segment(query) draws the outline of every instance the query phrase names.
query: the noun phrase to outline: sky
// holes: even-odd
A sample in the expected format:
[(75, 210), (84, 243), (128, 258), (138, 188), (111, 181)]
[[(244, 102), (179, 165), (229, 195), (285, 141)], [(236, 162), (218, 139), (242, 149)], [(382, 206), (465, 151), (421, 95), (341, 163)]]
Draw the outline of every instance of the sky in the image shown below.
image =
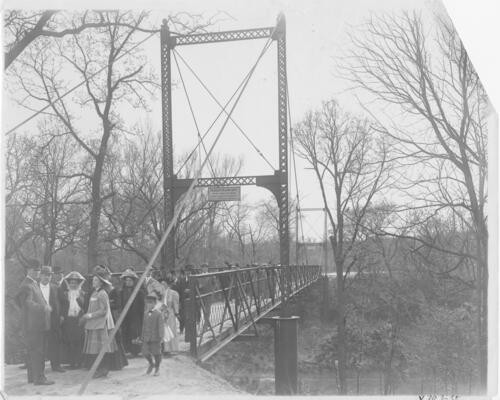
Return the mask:
[[(287, 26), (287, 71), (292, 125), (301, 120), (307, 111), (318, 108), (322, 101), (336, 99), (345, 110), (357, 113), (362, 112), (353, 93), (347, 89), (349, 85), (336, 75), (337, 58), (349, 47), (348, 35), (372, 13), (397, 13), (402, 10), (422, 10), (426, 19), (430, 19), (428, 10), (436, 7), (436, 2), (416, 0), (357, 0), (337, 2), (318, 0), (307, 2), (297, 0), (239, 1), (218, 0), (206, 1), (162, 1), (162, 9), (155, 7), (158, 3), (140, 3), (145, 10), (151, 4), (153, 22), (158, 26), (167, 15), (179, 12), (203, 13), (208, 16), (220, 13), (221, 19), (210, 30), (222, 30), (273, 27), (280, 12), (285, 14)], [(274, 42), (259, 64), (240, 102), (234, 112), (233, 117), (273, 166), (277, 169), (278, 133), (277, 110), (276, 47)], [(253, 64), (265, 43), (265, 39), (179, 47), (177, 51), (213, 92), (223, 105)], [(172, 58), (174, 88), (172, 92), (173, 110), (174, 151), (177, 156), (190, 151), (197, 142), (197, 134), (180, 80), (180, 75)], [(230, 122), (213, 152), (244, 158), (244, 165), (240, 175), (273, 174), (273, 170), (257, 153)], [(179, 58), (178, 61), (202, 135), (220, 110), (207, 95)], [(297, 158), (297, 176), (302, 208), (323, 207), (322, 201), (313, 173), (305, 162)], [(146, 113), (124, 108), (122, 115), (129, 125), (150, 123), (155, 132), (161, 130), (161, 104), (159, 96), (152, 104), (150, 112)], [(3, 126), (8, 129), (22, 120), (29, 114), (4, 97)], [(160, 67), (159, 37), (153, 37), (142, 46), (150, 65), (159, 77)], [(268, 191), (257, 187), (242, 187), (242, 193), (247, 202), (257, 203), (263, 199), (273, 199)], [(306, 226), (317, 226), (316, 219), (322, 220), (322, 216), (312, 213), (304, 214), (306, 236), (317, 238), (318, 234)], [(296, 189), (292, 170), (290, 173), (290, 196), (295, 197)], [(207, 148), (217, 133), (215, 129), (207, 137)], [(201, 176), (210, 175), (207, 168)], [(25, 129), (32, 129), (33, 125), (27, 124)]]

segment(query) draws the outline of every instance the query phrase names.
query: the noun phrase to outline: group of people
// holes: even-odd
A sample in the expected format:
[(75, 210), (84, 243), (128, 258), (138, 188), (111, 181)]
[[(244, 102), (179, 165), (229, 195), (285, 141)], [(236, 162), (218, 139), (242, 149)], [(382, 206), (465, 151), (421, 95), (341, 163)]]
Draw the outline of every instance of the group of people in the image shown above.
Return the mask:
[[(110, 370), (119, 370), (128, 364), (126, 353), (131, 357), (142, 354), (148, 362), (147, 374), (159, 375), (159, 371), (162, 355), (170, 356), (179, 350), (178, 335), (184, 328), (184, 300), (187, 287), (187, 277), (183, 270), (177, 279), (172, 271), (164, 278), (153, 277), (153, 271), (149, 271), (144, 282), (131, 303), (121, 325), (114, 338), (110, 341), (110, 335), (120, 314), (128, 303), (139, 278), (133, 267), (128, 268), (120, 275), (121, 285), (113, 285), (111, 273), (107, 267), (98, 264), (94, 269), (92, 275), (86, 278), (76, 270), (66, 274), (32, 261), (26, 268), (26, 276), (22, 282), (16, 300), (22, 311), (22, 325), (27, 351), (26, 364), (28, 382), (37, 385), (50, 385), (55, 382), (47, 379), (44, 372), (45, 360), (49, 358), (52, 371), (63, 373), (67, 369), (90, 368), (103, 348), (105, 352), (93, 378), (105, 377)], [(62, 364), (68, 365), (63, 369)]]

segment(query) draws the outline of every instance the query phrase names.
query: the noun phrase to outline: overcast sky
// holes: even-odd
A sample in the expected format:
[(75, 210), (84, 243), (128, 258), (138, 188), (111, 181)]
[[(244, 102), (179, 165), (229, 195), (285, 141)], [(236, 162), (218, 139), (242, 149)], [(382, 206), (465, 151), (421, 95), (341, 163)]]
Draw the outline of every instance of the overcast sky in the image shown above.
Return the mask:
[[(363, 22), (372, 13), (397, 13), (403, 10), (422, 10), (426, 19), (428, 15), (428, 10), (437, 7), (435, 2), (416, 0), (377, 0), (324, 1), (318, 0), (307, 2), (302, 0), (284, 1), (277, 0), (257, 1), (211, 0), (213, 1), (166, 1), (161, 3), (165, 10), (155, 9), (152, 15), (158, 26), (167, 15), (182, 11), (212, 15), (220, 11), (229, 14), (211, 29), (216, 30), (242, 29), (274, 26), (279, 12), (285, 13), (287, 25), (287, 65), (292, 124), (298, 122), (308, 110), (317, 108), (325, 100), (336, 98), (344, 109), (355, 112), (360, 111), (353, 93), (345, 91), (347, 84), (335, 75), (336, 60), (349, 44), (346, 33), (355, 31), (355, 26)], [(276, 45), (273, 44), (260, 63), (234, 114), (234, 118), (276, 168), (278, 142), (276, 60)], [(230, 96), (250, 68), (265, 44), (265, 40), (253, 40), (236, 42), (179, 47), (177, 51), (200, 76), (223, 104)], [(173, 93), (174, 149), (176, 154), (188, 152), (196, 143), (197, 135), (179, 79), (179, 73), (172, 59), (174, 88)], [(242, 175), (272, 174), (273, 170), (250, 146), (233, 124), (229, 124), (216, 148), (216, 152), (241, 156), (245, 159)], [(179, 59), (182, 72), (202, 134), (220, 109), (208, 96)], [(322, 202), (312, 171), (305, 169), (306, 164), (298, 159), (297, 170), (302, 207), (322, 207)], [(161, 105), (159, 97), (148, 114), (123, 112), (126, 121), (131, 124), (149, 121), (157, 132), (161, 127)], [(28, 114), (12, 105), (7, 98), (3, 124), (6, 129), (14, 126)], [(159, 37), (154, 37), (145, 43), (144, 51), (158, 74), (160, 70)], [(247, 200), (252, 202), (271, 197), (269, 192), (262, 188), (244, 187), (242, 191)], [(292, 197), (296, 190), (291, 173), (290, 180)], [(208, 137), (208, 145), (218, 132), (214, 130)], [(309, 221), (312, 226), (319, 216), (311, 215)]]

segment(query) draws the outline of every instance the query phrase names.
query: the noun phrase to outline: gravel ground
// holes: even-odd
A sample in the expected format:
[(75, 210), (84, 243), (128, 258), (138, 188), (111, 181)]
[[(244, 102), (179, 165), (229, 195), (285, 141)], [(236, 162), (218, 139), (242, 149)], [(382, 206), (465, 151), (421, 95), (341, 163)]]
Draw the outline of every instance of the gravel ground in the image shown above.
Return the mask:
[[(106, 395), (107, 399), (111, 395), (116, 395), (118, 399), (138, 398), (143, 399), (161, 395), (243, 395), (243, 392), (231, 386), (228, 382), (198, 366), (187, 356), (181, 355), (162, 360), (160, 376), (156, 377), (144, 375), (147, 365), (146, 359), (138, 358), (128, 360), (130, 364), (121, 371), (111, 371), (106, 378), (95, 379), (90, 382), (85, 393), (87, 395)], [(18, 365), (5, 365), (4, 370), (4, 383), (3, 388), (9, 399), (14, 399), (18, 396), (69, 396), (76, 395), (82, 381), (87, 371), (82, 370), (70, 371), (63, 373), (53, 373), (47, 363), (46, 372), (48, 379), (56, 381), (55, 385), (45, 386), (35, 386), (26, 382), (26, 370), (20, 370)]]

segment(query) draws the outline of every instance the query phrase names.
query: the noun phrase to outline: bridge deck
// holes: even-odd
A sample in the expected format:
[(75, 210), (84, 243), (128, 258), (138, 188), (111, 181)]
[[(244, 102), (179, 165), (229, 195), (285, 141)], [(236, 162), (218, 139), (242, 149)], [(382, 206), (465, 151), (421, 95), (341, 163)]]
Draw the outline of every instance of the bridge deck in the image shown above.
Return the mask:
[(274, 266), (272, 267), (259, 267), (233, 270), (190, 276), (189, 290), (190, 296), (187, 302), (186, 325), (186, 337), (189, 343), (189, 350), (192, 356), (203, 362), (248, 328), (253, 328), (257, 335), (256, 322), (285, 301), (318, 279), (320, 272), (320, 266)]

